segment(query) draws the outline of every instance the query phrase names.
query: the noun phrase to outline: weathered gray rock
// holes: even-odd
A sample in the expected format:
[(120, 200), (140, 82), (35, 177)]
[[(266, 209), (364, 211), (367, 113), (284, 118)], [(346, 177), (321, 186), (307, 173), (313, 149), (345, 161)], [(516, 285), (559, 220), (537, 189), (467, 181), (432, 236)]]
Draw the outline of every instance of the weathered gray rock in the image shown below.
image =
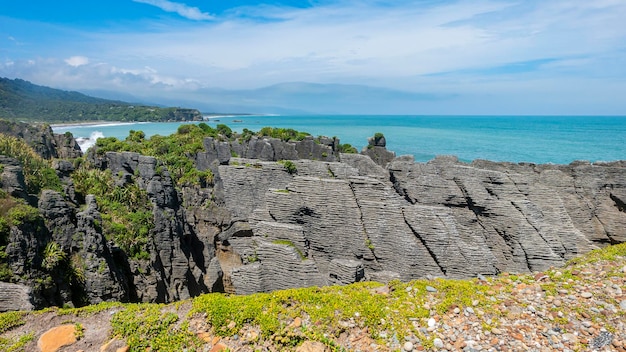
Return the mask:
[(365, 278), (364, 269), (362, 263), (354, 260), (339, 259), (335, 259), (330, 262), (328, 270), (329, 276), (328, 280), (329, 284), (334, 284), (345, 285), (361, 281)]
[(0, 185), (3, 191), (16, 198), (27, 199), (28, 195), (22, 167), (16, 159), (10, 158), (0, 155), (0, 165), (2, 165), (2, 169), (0, 175)]
[(46, 124), (33, 125), (20, 122), (16, 122), (4, 120), (0, 120), (0, 133), (24, 139), (39, 155), (46, 159), (59, 158), (74, 158), (82, 156), (80, 148), (70, 133), (59, 135), (54, 134), (50, 126)]
[(251, 265), (241, 266), (233, 270), (231, 274), (234, 288), (237, 293), (244, 294), (256, 292), (266, 292), (283, 289), (299, 287), (321, 286), (326, 284), (316, 265), (315, 261), (308, 259), (302, 257), (295, 247), (285, 244), (278, 244), (263, 242), (255, 249), (259, 260)]
[(24, 285), (0, 282), (0, 312), (15, 311), (27, 311), (35, 309), (32, 303), (31, 288)]
[(361, 154), (365, 155), (369, 157), (377, 164), (384, 167), (396, 157), (395, 153), (387, 150), (385, 147), (373, 145), (369, 145), (361, 150)]
[(57, 158), (70, 159), (81, 157), (83, 154), (81, 150), (80, 146), (76, 141), (73, 136), (69, 131), (63, 134), (53, 134), (55, 145), (56, 155), (52, 155)]
[(128, 284), (130, 280), (119, 266), (106, 242), (99, 225), (102, 221), (94, 196), (87, 196), (85, 210), (76, 214), (76, 232), (72, 235), (73, 247), (78, 249), (79, 262), (84, 270), (84, 292), (89, 303), (94, 304), (106, 301), (117, 301), (126, 302), (130, 300), (130, 288)]

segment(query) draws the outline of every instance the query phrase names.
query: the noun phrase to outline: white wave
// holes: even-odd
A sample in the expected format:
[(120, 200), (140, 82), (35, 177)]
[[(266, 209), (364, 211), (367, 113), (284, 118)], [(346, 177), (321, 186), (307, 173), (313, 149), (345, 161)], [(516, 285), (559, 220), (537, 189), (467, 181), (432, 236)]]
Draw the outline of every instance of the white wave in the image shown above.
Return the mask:
[(80, 137), (76, 138), (76, 140), (80, 147), (83, 152), (85, 152), (91, 147), (95, 145), (97, 139), (105, 137), (103, 133), (99, 131), (93, 131), (90, 136), (89, 138), (84, 137)]

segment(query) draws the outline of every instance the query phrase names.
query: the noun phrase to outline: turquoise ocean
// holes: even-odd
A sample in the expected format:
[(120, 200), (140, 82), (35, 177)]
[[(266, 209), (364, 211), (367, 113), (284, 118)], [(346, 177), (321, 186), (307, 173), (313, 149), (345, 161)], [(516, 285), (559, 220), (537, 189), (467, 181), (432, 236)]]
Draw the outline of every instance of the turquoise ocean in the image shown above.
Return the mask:
[[(453, 155), (464, 161), (479, 159), (498, 161), (566, 164), (576, 160), (599, 161), (626, 160), (626, 116), (387, 116), (333, 115), (317, 116), (268, 116), (246, 115), (211, 117), (206, 123), (213, 127), (219, 124), (226, 124), (234, 131), (240, 132), (245, 128), (256, 131), (265, 126), (291, 128), (318, 136), (338, 137), (342, 143), (349, 143), (360, 149), (367, 145), (367, 138), (381, 131), (387, 139), (387, 148), (398, 155), (413, 155), (416, 161), (425, 162), (439, 155)], [(131, 130), (142, 130), (148, 137), (156, 134), (165, 135), (174, 134), (181, 123), (121, 123), (109, 124), (52, 126), (56, 133), (71, 132), (84, 147), (92, 145), (96, 137), (108, 137), (125, 138)]]

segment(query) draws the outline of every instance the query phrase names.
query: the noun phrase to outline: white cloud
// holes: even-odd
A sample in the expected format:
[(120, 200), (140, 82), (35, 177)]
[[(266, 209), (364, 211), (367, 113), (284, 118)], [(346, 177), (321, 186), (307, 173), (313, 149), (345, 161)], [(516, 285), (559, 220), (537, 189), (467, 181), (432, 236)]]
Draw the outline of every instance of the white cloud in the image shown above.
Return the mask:
[(89, 63), (89, 59), (87, 57), (81, 56), (72, 56), (72, 57), (65, 59), (65, 63), (73, 67), (77, 67), (81, 66), (86, 65)]
[(211, 20), (215, 17), (206, 12), (202, 12), (199, 8), (195, 7), (191, 7), (182, 3), (173, 2), (166, 0), (132, 0), (139, 3), (143, 3), (155, 6), (167, 12), (173, 12), (185, 18), (198, 21), (205, 20)]
[[(147, 65), (159, 62), (162, 70), (177, 75), (195, 76), (202, 81), (218, 86), (235, 84), (253, 86), (288, 81), (308, 80), (326, 82), (340, 82), (346, 79), (391, 79), (445, 72), (501, 66), (510, 63), (548, 58), (565, 59), (598, 55), (622, 45), (626, 30), (620, 23), (626, 16), (626, 3), (611, 2), (591, 3), (580, 1), (523, 2), (482, 0), (477, 2), (445, 3), (425, 8), (414, 3), (381, 8), (369, 5), (332, 5), (301, 9), (269, 7), (252, 8), (248, 13), (237, 12), (241, 17), (225, 18), (213, 23), (168, 29), (161, 32), (127, 34), (105, 38), (113, 54), (132, 57)], [(251, 21), (249, 14), (262, 18), (281, 19), (268, 21)]]
[[(559, 94), (577, 101), (587, 101), (592, 95), (571, 87), (594, 87), (600, 96), (609, 90), (626, 93), (626, 68), (622, 67), (626, 59), (626, 27), (622, 24), (626, 14), (626, 2), (619, 0), (600, 0), (591, 2), (582, 0), (478, 0), (473, 2), (417, 1), (393, 2), (381, 8), (372, 2), (342, 2), (299, 9), (262, 6), (241, 8), (209, 22), (167, 21), (133, 23), (133, 28), (78, 33), (77, 40), (63, 39), (63, 45), (51, 42), (51, 53), (37, 52), (30, 57), (55, 56), (61, 51), (68, 57), (79, 51), (91, 59), (80, 66), (40, 60), (36, 71), (19, 64), (19, 57), (4, 55), (16, 63), (10, 72), (25, 68), (23, 79), (38, 77), (38, 83), (55, 82), (87, 88), (117, 89), (132, 93), (136, 92), (159, 93), (169, 97), (177, 90), (188, 92), (200, 87), (252, 88), (284, 82), (305, 81), (309, 82), (366, 84), (413, 91), (472, 95), (509, 94), (512, 102), (520, 96), (557, 99)], [(186, 13), (186, 18), (209, 19), (210, 15), (181, 4), (159, 0), (133, 0), (160, 7), (167, 11)], [(543, 60), (547, 63), (516, 72), (506, 68), (525, 67), (523, 63)], [(189, 13), (180, 9), (194, 9)], [(602, 86), (602, 79), (610, 83)]]

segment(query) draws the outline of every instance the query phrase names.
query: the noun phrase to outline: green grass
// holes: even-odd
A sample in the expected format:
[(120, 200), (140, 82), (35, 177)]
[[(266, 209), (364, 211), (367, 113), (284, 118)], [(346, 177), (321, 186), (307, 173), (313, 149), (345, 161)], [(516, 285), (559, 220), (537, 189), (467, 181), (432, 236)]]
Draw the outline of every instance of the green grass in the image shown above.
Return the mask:
[(23, 325), (25, 323), (24, 316), (28, 313), (24, 312), (6, 312), (4, 313), (0, 313), (0, 334), (19, 326)]
[(179, 324), (179, 318), (177, 314), (172, 312), (162, 312), (163, 305), (153, 304), (130, 304), (125, 306), (125, 309), (115, 314), (111, 319), (112, 335), (124, 336), (131, 351), (144, 351), (148, 350), (157, 351), (180, 351), (185, 350), (192, 351), (200, 347), (203, 343), (194, 333), (189, 330), (188, 322), (186, 321)]
[(35, 339), (34, 333), (28, 333), (15, 338), (0, 338), (0, 350), (7, 352), (22, 352), (26, 351), (25, 347), (27, 344)]

